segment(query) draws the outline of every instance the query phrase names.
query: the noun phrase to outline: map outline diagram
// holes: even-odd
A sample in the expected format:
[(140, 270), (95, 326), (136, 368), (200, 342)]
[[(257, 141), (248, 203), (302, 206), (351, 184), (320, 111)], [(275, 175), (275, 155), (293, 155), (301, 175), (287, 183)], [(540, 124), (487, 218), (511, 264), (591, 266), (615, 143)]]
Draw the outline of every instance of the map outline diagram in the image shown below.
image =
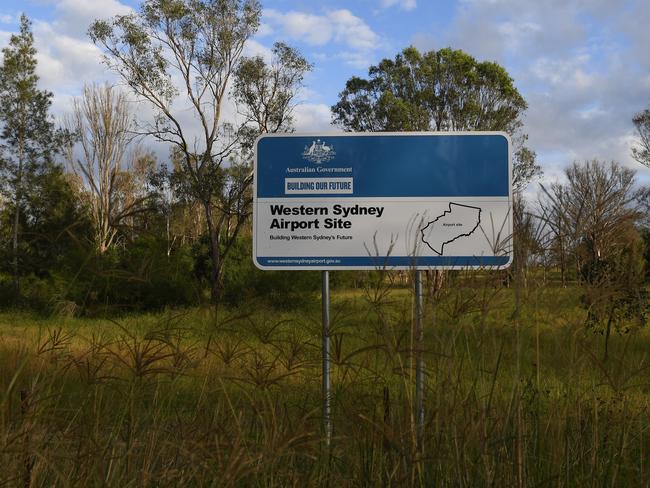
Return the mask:
[[(440, 256), (444, 255), (444, 246), (462, 237), (467, 237), (473, 234), (476, 229), (480, 226), (482, 209), (479, 207), (453, 202), (449, 202), (448, 210), (446, 210), (440, 215), (433, 220), (428, 222), (421, 230), (422, 236), (422, 241), (435, 253)], [(447, 215), (453, 213), (452, 205), (462, 207), (478, 210), (478, 218), (475, 226), (468, 233), (460, 234), (449, 240), (443, 241), (440, 247), (440, 251), (438, 251), (428, 242), (425, 234), (425, 230)]]

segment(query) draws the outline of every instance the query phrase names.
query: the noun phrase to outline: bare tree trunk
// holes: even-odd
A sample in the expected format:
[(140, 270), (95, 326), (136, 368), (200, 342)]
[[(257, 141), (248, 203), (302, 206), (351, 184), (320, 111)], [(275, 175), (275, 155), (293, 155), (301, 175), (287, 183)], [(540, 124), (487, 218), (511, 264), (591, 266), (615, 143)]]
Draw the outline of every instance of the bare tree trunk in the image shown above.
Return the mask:
[(209, 248), (211, 260), (210, 278), (211, 284), (211, 295), (214, 306), (217, 307), (221, 296), (220, 273), (221, 269), (221, 258), (219, 238), (219, 233), (214, 224), (211, 204), (210, 200), (203, 203), (205, 211), (206, 223), (208, 228), (209, 242)]

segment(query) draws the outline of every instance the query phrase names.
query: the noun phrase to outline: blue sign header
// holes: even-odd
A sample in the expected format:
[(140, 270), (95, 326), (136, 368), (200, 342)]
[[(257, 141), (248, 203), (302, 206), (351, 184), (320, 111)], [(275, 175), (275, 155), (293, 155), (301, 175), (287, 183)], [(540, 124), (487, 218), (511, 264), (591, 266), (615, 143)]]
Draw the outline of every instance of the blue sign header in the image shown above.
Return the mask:
[[(340, 198), (361, 197), (464, 197), (488, 197), (509, 196), (509, 146), (507, 137), (497, 134), (449, 134), (440, 135), (426, 134), (383, 135), (374, 133), (356, 137), (341, 135), (262, 137), (257, 144), (256, 192), (258, 198), (304, 198), (303, 194), (289, 192), (285, 186), (298, 183), (286, 183), (286, 179), (325, 178), (332, 182), (334, 178), (342, 178), (340, 187), (344, 188), (349, 178), (354, 180), (354, 189), (336, 196)], [(309, 197), (331, 196), (331, 192), (311, 189)]]

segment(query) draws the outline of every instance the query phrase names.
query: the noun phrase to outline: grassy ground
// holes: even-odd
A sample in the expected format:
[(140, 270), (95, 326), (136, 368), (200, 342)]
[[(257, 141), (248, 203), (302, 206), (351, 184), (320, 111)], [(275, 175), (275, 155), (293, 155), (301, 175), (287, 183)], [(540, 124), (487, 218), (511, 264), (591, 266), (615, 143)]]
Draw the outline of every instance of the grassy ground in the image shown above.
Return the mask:
[(648, 486), (650, 377), (647, 368), (650, 334), (646, 328), (612, 336), (606, 360), (602, 335), (584, 327), (586, 312), (579, 307), (582, 290), (546, 285), (530, 280), (516, 312), (514, 292), (494, 278), (457, 276), (444, 293), (427, 302), (425, 311), (426, 427), (422, 453), (416, 447), (413, 411), (412, 297), (408, 289), (396, 287), (387, 279), (370, 282), (366, 288), (332, 294), (333, 432), (331, 449), (322, 442), (320, 399), (320, 305), (316, 296), (312, 305), (297, 311), (279, 312), (253, 301), (238, 309), (170, 311), (158, 314), (129, 316), (114, 320), (53, 317), (44, 320), (20, 313), (0, 313), (0, 486), (466, 486)]

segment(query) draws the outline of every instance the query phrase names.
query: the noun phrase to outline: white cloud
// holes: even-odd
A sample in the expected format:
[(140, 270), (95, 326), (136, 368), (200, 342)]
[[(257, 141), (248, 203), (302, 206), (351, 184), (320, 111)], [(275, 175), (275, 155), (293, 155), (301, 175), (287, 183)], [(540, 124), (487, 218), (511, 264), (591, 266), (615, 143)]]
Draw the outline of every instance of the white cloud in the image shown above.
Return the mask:
[(293, 39), (301, 40), (312, 45), (323, 45), (329, 42), (332, 38), (334, 29), (331, 21), (325, 16), (321, 16), (299, 12), (291, 11), (284, 14), (272, 9), (264, 10), (264, 15), (270, 23), (280, 26), (286, 35)]
[(101, 51), (88, 40), (73, 37), (60, 33), (50, 24), (37, 20), (33, 25), (38, 64), (37, 71), (44, 86), (57, 93), (79, 93), (84, 82), (101, 82), (114, 77), (101, 62)]
[[(321, 94), (307, 87), (302, 87), (298, 92), (296, 100), (300, 103), (313, 103), (318, 100), (322, 98)], [(310, 77), (309, 73), (307, 76)]]
[[(147, 102), (138, 100), (119, 78), (102, 63), (102, 51), (89, 40), (86, 34), (89, 25), (95, 18), (109, 18), (113, 16), (132, 12), (131, 8), (115, 0), (98, 1), (82, 0), (57, 0), (54, 4), (54, 17), (51, 21), (33, 20), (33, 29), (38, 59), (37, 71), (40, 77), (40, 86), (54, 92), (52, 112), (60, 121), (71, 111), (73, 99), (81, 94), (84, 83), (102, 83), (107, 81), (123, 88), (133, 102), (132, 109), (141, 122), (152, 122), (155, 109)], [(259, 39), (275, 33), (277, 29), (302, 39), (314, 45), (330, 42), (339, 43), (354, 52), (370, 49), (376, 37), (365, 23), (344, 9), (317, 16), (303, 14), (270, 16), (257, 36), (245, 43), (244, 56), (261, 56), (268, 61), (272, 56), (272, 51)], [(329, 105), (320, 102), (318, 94), (305, 90), (300, 95), (304, 102), (296, 107), (294, 112), (296, 129), (303, 131), (332, 130)], [(189, 142), (200, 146), (203, 137), (201, 125), (181, 89), (181, 95), (173, 104), (173, 110), (184, 129)], [(227, 99), (222, 107), (222, 121), (241, 122), (241, 118), (232, 99)], [(169, 144), (158, 143), (149, 137), (143, 144), (152, 149), (162, 161), (168, 158)], [(11, 34), (8, 29), (0, 31), (0, 43), (5, 44)], [(182, 81), (177, 77), (172, 79), (179, 87)]]
[[(101, 83), (108, 82), (122, 87), (133, 102), (133, 112), (143, 122), (152, 121), (154, 114), (153, 108), (148, 102), (137, 101), (135, 96), (124, 84), (114, 72), (108, 69), (102, 61), (102, 51), (90, 41), (86, 34), (87, 26), (96, 18), (105, 18), (113, 15), (128, 13), (131, 9), (113, 0), (103, 3), (78, 0), (64, 0), (57, 3), (55, 10), (55, 18), (49, 22), (34, 19), (32, 28), (34, 35), (37, 52), (37, 73), (40, 78), (39, 86), (54, 93), (52, 109), (52, 114), (62, 123), (64, 117), (71, 112), (73, 99), (81, 95), (84, 84)], [(189, 105), (183, 97), (179, 97), (173, 107), (187, 131), (190, 142), (200, 137), (200, 123), (193, 115), (192, 110), (188, 110)], [(261, 55), (266, 58), (270, 57), (270, 50), (252, 39), (246, 46), (245, 55)], [(145, 146), (154, 148), (159, 157), (166, 158), (168, 153), (168, 145), (156, 143), (150, 138), (144, 142)], [(235, 108), (229, 100), (222, 109), (223, 120), (235, 117)], [(0, 42), (10, 35), (0, 31)]]
[(243, 53), (245, 57), (250, 57), (261, 56), (267, 63), (271, 60), (273, 56), (272, 50), (253, 39), (249, 39), (245, 44)]
[(331, 125), (331, 117), (330, 106), (323, 104), (314, 104), (304, 103), (295, 107), (294, 112), (295, 126), (297, 131), (302, 132), (318, 132), (327, 131), (337, 132), (341, 130)]
[[(98, 18), (107, 18), (114, 15), (131, 13), (132, 9), (116, 0), (91, 1), (87, 0), (58, 0), (50, 2), (54, 7), (54, 19), (48, 22), (32, 18), (32, 26), (37, 52), (37, 73), (40, 78), (40, 86), (49, 90), (55, 94), (53, 101), (53, 112), (57, 118), (70, 111), (72, 98), (80, 93), (84, 83), (101, 83), (106, 81), (115, 82), (117, 77), (101, 63), (101, 51), (88, 39), (86, 32), (92, 21)], [(16, 23), (19, 15), (3, 14), (0, 18), (0, 23)], [(0, 44), (5, 46), (11, 33), (0, 32)]]
[(274, 33), (274, 31), (272, 27), (267, 23), (262, 22), (259, 26), (258, 30), (256, 34), (257, 37), (265, 37), (270, 35)]
[(649, 90), (650, 90), (650, 75), (646, 75), (648, 76), (642, 76), (641, 82), (644, 87)]
[(342, 51), (333, 56), (334, 59), (341, 60), (354, 68), (361, 70), (367, 69), (369, 64), (369, 60), (368, 55), (365, 51)]
[(363, 20), (353, 15), (349, 10), (342, 9), (329, 12), (327, 16), (334, 26), (335, 37), (336, 41), (343, 43), (356, 50), (371, 50), (377, 47), (379, 38)]
[(587, 90), (591, 88), (595, 81), (595, 75), (587, 73), (590, 56), (586, 54), (582, 54), (574, 57), (562, 59), (555, 59), (544, 57), (539, 58), (533, 61), (529, 71), (538, 79), (550, 85), (559, 87), (563, 89)]
[(4, 46), (3, 47), (7, 45), (12, 34), (11, 32), (5, 31), (0, 31), (0, 46)]
[[(323, 46), (330, 43), (342, 45), (344, 49), (339, 57), (354, 66), (367, 66), (369, 55), (381, 46), (380, 37), (372, 30), (364, 20), (356, 16), (346, 9), (331, 10), (322, 15), (291, 11), (284, 13), (272, 9), (264, 10), (265, 23), (272, 25), (271, 29), (276, 27), (291, 40), (301, 41), (313, 46)], [(362, 65), (360, 59), (364, 60)]]
[(417, 4), (416, 0), (381, 0), (380, 5), (383, 8), (387, 8), (397, 6), (401, 9), (406, 11), (410, 11), (416, 8)]
[(650, 21), (650, 2), (613, 2), (604, 0), (461, 0), (456, 15), (445, 32), (415, 34), (412, 41), (422, 50), (449, 46), (465, 50), (480, 60), (495, 60), (507, 69), (529, 106), (524, 121), (530, 145), (538, 154), (545, 170), (556, 176), (563, 166), (575, 160), (599, 159), (613, 160), (632, 166), (630, 143), (633, 134), (632, 115), (650, 104), (649, 85), (650, 59), (647, 55), (647, 47), (650, 43), (650, 31), (646, 27)]
[(0, 14), (0, 24), (12, 24), (16, 23), (19, 19), (15, 16), (10, 14)]
[(125, 15), (133, 12), (132, 8), (119, 2), (118, 0), (103, 0), (99, 1), (85, 0), (57, 0), (55, 7), (55, 13), (56, 19), (53, 25), (56, 30), (71, 36), (85, 37), (90, 24), (97, 19), (105, 19), (110, 18), (116, 15)]
[(634, 8), (622, 10), (617, 26), (619, 30), (627, 39), (630, 44), (631, 55), (636, 62), (638, 62), (646, 73), (650, 71), (650, 56), (648, 56), (648, 46), (650, 46), (650, 30), (648, 27), (650, 24), (650, 2), (646, 1), (641, 1), (636, 3)]
[(528, 21), (519, 22), (507, 21), (497, 24), (496, 29), (499, 35), (509, 47), (511, 49), (516, 49), (524, 45), (530, 37), (538, 36), (543, 30), (539, 23)]

